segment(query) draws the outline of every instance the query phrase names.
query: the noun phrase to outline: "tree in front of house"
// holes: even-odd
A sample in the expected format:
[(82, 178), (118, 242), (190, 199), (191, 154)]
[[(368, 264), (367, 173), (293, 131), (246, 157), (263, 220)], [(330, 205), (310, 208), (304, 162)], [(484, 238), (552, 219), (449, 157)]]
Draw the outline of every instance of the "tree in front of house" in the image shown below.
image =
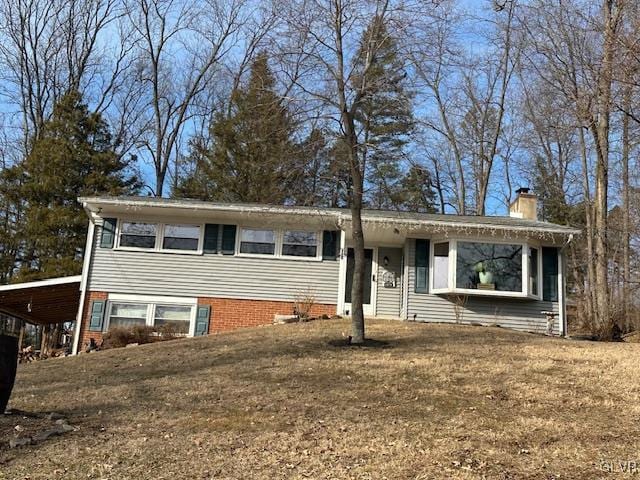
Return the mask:
[[(269, 68), (266, 54), (262, 53), (257, 55), (251, 67), (249, 79), (246, 86), (237, 88), (231, 95), (229, 110), (216, 115), (210, 128), (211, 146), (205, 150), (192, 149), (196, 164), (191, 174), (181, 182), (177, 195), (220, 201), (251, 202), (282, 204), (291, 196), (291, 187), (299, 178), (296, 159), (297, 147), (293, 141), (294, 123), (282, 97), (276, 93), (274, 76)], [(192, 178), (195, 174), (204, 178)]]
[(81, 272), (83, 251), (86, 241), (87, 219), (76, 197), (99, 194), (120, 195), (134, 192), (138, 185), (136, 177), (128, 174), (128, 163), (114, 153), (111, 136), (106, 124), (99, 114), (90, 112), (77, 91), (71, 91), (62, 97), (55, 106), (51, 118), (44, 125), (38, 138), (33, 141), (30, 152), (23, 162), (12, 169), (21, 177), (17, 187), (23, 203), (23, 216), (17, 232), (21, 242), (17, 274), (13, 280), (20, 281), (76, 274)]
[[(356, 118), (362, 140), (362, 153), (366, 167), (366, 204), (372, 208), (400, 209), (403, 203), (403, 180), (402, 163), (407, 157), (406, 147), (414, 126), (411, 97), (405, 88), (406, 73), (395, 39), (388, 30), (383, 17), (375, 16), (363, 33), (360, 43), (360, 53), (356, 55), (355, 74), (351, 81), (357, 85), (363, 84), (363, 76), (366, 75), (367, 88), (363, 92), (360, 106), (357, 111)], [(373, 59), (368, 59), (366, 53), (376, 51)]]

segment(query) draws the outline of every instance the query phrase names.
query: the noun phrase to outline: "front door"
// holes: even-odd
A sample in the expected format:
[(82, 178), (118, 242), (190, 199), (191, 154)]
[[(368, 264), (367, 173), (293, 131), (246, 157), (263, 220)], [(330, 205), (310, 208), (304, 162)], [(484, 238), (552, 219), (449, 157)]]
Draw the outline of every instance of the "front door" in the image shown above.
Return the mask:
[[(363, 310), (365, 315), (373, 315), (373, 290), (375, 280), (374, 265), (374, 250), (366, 247), (364, 251), (365, 259), (364, 286), (363, 291)], [(348, 248), (347, 253), (347, 262), (345, 288), (345, 314), (351, 315), (351, 298), (355, 261), (353, 248)]]

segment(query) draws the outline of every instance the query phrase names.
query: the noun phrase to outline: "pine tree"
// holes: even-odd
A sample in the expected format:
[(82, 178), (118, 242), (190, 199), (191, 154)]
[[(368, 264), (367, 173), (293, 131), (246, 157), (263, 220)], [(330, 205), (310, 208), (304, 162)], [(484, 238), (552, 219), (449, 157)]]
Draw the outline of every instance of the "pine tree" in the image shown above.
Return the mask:
[(24, 204), (23, 222), (18, 231), (22, 242), (18, 274), (14, 280), (29, 280), (57, 276), (77, 274), (81, 271), (83, 251), (86, 238), (87, 218), (76, 197), (99, 194), (118, 195), (135, 192), (138, 185), (135, 177), (127, 174), (127, 164), (112, 150), (112, 139), (106, 124), (99, 114), (89, 112), (79, 93), (72, 91), (61, 98), (54, 108), (51, 119), (45, 123), (38, 139), (34, 140), (30, 153), (20, 165), (14, 167), (22, 177), (19, 188)]
[(435, 204), (435, 192), (433, 188), (431, 173), (424, 167), (417, 165), (412, 165), (409, 170), (403, 177), (400, 183), (402, 195), (402, 201), (401, 208), (404, 210), (426, 213), (433, 213), (436, 211)]
[[(364, 51), (375, 51), (376, 55), (366, 75), (370, 86), (363, 99), (358, 113), (357, 120), (361, 127), (366, 159), (367, 173), (366, 177), (368, 194), (366, 200), (369, 206), (376, 208), (400, 208), (403, 202), (402, 185), (402, 162), (406, 157), (405, 147), (409, 140), (409, 136), (413, 129), (413, 121), (411, 97), (405, 88), (406, 73), (400, 58), (397, 43), (380, 18), (376, 16), (363, 34), (360, 49)], [(359, 82), (363, 71), (354, 77), (354, 82)], [(362, 65), (355, 64), (356, 71), (362, 70)], [(368, 47), (367, 42), (374, 42), (375, 48)], [(364, 54), (359, 54), (356, 58), (365, 59)]]
[(246, 86), (233, 92), (231, 96), (229, 113), (218, 113), (210, 128), (212, 148), (204, 154), (196, 151), (196, 167), (190, 176), (183, 180), (177, 194), (183, 196), (194, 196), (209, 200), (251, 202), (281, 204), (289, 199), (293, 186), (299, 179), (299, 171), (295, 157), (297, 149), (292, 139), (294, 124), (281, 96), (275, 91), (275, 79), (268, 65), (267, 56), (263, 53), (257, 56), (251, 67), (250, 77)]

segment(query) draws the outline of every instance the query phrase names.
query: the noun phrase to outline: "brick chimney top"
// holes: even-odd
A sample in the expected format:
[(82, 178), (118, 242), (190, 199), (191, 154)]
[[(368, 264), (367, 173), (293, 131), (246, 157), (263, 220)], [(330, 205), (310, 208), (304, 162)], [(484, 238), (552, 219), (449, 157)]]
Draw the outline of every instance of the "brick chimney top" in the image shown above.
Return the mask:
[(516, 190), (517, 197), (511, 204), (509, 208), (509, 215), (512, 217), (534, 220), (538, 220), (537, 212), (538, 196), (532, 193), (528, 187), (521, 187)]

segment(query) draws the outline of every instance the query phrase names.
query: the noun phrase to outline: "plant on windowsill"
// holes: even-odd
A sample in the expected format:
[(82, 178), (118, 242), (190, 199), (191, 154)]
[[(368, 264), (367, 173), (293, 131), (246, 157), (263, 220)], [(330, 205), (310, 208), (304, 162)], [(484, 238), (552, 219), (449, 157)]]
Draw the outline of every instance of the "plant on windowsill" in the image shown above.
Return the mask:
[(480, 280), (480, 284), (485, 285), (492, 285), (494, 280), (493, 275), (493, 264), (489, 261), (481, 261), (476, 263), (474, 267), (475, 272), (479, 274), (478, 275)]

